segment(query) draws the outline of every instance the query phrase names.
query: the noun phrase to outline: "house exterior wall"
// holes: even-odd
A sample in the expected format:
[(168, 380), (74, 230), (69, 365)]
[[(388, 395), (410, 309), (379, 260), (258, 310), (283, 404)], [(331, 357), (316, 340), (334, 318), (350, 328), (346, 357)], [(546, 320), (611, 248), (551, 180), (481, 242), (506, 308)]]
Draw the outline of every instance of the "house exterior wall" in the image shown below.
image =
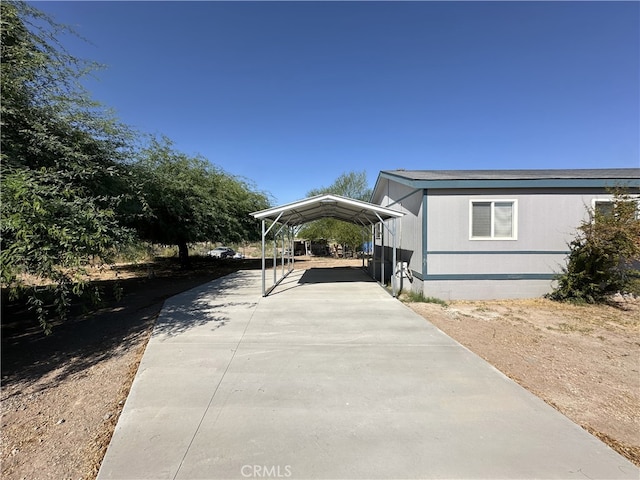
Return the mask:
[[(513, 190), (471, 190), (467, 191), (445, 190), (433, 190), (428, 192), (428, 234), (427, 239), (428, 251), (479, 251), (566, 250), (568, 241), (574, 237), (576, 227), (587, 217), (587, 208), (591, 207), (593, 199), (610, 200), (612, 196), (604, 192), (597, 192), (561, 190), (543, 192), (527, 190), (523, 191)], [(470, 240), (469, 224), (470, 216), (470, 201), (491, 200), (517, 200), (517, 240)]]
[[(576, 228), (586, 219), (593, 200), (610, 200), (612, 196), (603, 189), (558, 189), (542, 191), (537, 189), (521, 190), (486, 190), (455, 191), (439, 190), (428, 197), (428, 217), (426, 260), (425, 295), (448, 299), (477, 299), (538, 297), (551, 291), (554, 277), (566, 263), (568, 244), (576, 235)], [(517, 223), (516, 240), (480, 240), (470, 239), (470, 202), (482, 200), (508, 200), (517, 201)]]
[[(605, 190), (569, 189), (558, 189), (543, 191), (536, 189), (520, 190), (476, 189), (472, 190), (439, 190), (428, 192), (427, 205), (427, 235), (423, 292), (427, 295), (445, 299), (477, 299), (538, 297), (552, 290), (554, 276), (566, 263), (569, 242), (575, 237), (576, 229), (587, 216), (594, 199), (607, 200), (612, 198)], [(516, 224), (515, 239), (470, 239), (470, 214), (472, 200), (515, 200)]]
[(553, 283), (551, 280), (520, 279), (505, 280), (507, 279), (498, 280), (486, 279), (481, 281), (477, 280), (460, 280), (434, 281), (424, 282), (424, 295), (445, 300), (482, 300), (528, 298), (537, 298), (551, 291)]
[[(387, 182), (384, 194), (375, 200), (379, 205), (404, 213), (404, 216), (396, 220), (396, 263), (404, 262), (411, 271), (421, 275), (423, 258), (422, 252), (423, 224), (422, 220), (423, 212), (423, 190), (413, 188), (394, 182)], [(382, 235), (384, 235), (384, 246), (385, 282), (389, 282), (393, 271), (392, 255), (393, 237), (386, 228), (375, 240), (376, 250), (376, 278), (380, 278), (380, 261), (381, 257)], [(404, 289), (408, 289), (412, 283), (405, 277), (397, 276), (398, 280)]]
[[(407, 262), (412, 278), (401, 278), (402, 288), (422, 292), (426, 295), (446, 299), (490, 299), (538, 297), (551, 291), (554, 277), (566, 263), (569, 242), (575, 237), (577, 228), (586, 218), (594, 200), (611, 200), (611, 196), (604, 187), (585, 187), (471, 188), (439, 188), (419, 189), (387, 178), (381, 179), (372, 201), (406, 214), (397, 223), (397, 262)], [(516, 207), (516, 230), (514, 239), (470, 239), (471, 201), (489, 201), (514, 200)], [(389, 281), (393, 267), (391, 259), (393, 240), (386, 230), (384, 236), (385, 283)], [(382, 239), (376, 238), (378, 260), (376, 274), (379, 279)]]

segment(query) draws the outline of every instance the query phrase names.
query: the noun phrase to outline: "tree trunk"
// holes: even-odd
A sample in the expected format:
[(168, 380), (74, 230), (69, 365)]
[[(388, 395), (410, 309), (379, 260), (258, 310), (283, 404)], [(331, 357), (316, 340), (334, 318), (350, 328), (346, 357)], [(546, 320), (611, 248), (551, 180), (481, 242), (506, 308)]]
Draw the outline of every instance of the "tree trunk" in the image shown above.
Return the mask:
[(179, 257), (180, 263), (182, 268), (187, 270), (190, 266), (188, 247), (187, 243), (184, 241), (180, 241), (179, 243), (178, 241)]

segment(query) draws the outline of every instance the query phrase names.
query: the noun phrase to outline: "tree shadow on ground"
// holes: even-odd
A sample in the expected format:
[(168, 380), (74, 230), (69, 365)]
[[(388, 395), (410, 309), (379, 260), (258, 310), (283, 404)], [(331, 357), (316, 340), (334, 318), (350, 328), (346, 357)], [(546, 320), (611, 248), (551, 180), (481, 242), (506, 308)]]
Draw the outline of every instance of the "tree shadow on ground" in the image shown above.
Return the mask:
[[(209, 326), (208, 332), (212, 332), (227, 325), (231, 319), (228, 313), (229, 309), (254, 309), (258, 302), (239, 301), (233, 298), (232, 292), (248, 285), (249, 281), (243, 271), (234, 275), (224, 277), (183, 294), (178, 299), (169, 301), (165, 304), (153, 330), (153, 336), (162, 336), (175, 337), (197, 327)], [(260, 292), (256, 290), (256, 297)]]
[[(30, 311), (22, 303), (2, 301), (2, 357), (1, 372), (3, 385), (8, 386), (15, 382), (33, 383), (47, 377), (42, 387), (82, 371), (104, 360), (120, 354), (140, 341), (140, 337), (149, 333), (166, 299), (172, 296), (241, 269), (259, 268), (259, 261), (206, 262), (190, 271), (164, 269), (163, 273), (152, 278), (130, 278), (119, 281), (124, 293), (120, 300), (111, 299), (106, 306), (88, 313), (82, 313), (84, 305), (75, 305), (73, 313), (66, 322), (55, 324), (52, 335), (45, 335)], [(112, 280), (104, 282), (94, 282), (109, 291), (113, 284)], [(233, 287), (223, 283), (220, 287), (228, 289)]]

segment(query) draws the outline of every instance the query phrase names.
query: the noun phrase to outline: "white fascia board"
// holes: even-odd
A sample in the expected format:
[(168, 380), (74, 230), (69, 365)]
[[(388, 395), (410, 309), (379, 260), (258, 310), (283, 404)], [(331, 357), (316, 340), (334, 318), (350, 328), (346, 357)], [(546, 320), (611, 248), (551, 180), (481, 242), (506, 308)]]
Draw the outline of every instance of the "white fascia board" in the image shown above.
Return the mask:
[[(353, 211), (353, 216), (358, 216), (364, 210), (377, 213), (387, 218), (397, 218), (401, 217), (405, 214), (400, 212), (376, 205), (336, 195), (328, 194), (308, 198), (300, 201), (252, 213), (250, 214), (257, 219), (272, 219), (283, 212), (294, 212), (304, 217), (304, 208), (325, 203), (334, 203)], [(315, 219), (311, 217), (308, 221)]]

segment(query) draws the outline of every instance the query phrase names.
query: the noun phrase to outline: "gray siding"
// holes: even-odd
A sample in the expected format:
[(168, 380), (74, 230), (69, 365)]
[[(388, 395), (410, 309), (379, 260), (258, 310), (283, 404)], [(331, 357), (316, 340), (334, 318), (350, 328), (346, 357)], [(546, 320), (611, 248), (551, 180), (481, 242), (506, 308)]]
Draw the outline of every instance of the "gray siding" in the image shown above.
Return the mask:
[[(483, 299), (539, 296), (551, 290), (553, 275), (557, 274), (565, 263), (568, 244), (576, 235), (576, 229), (582, 221), (588, 218), (588, 211), (594, 199), (610, 199), (611, 195), (601, 191), (589, 192), (572, 189), (547, 192), (524, 190), (473, 190), (469, 191), (449, 190), (440, 190), (428, 196), (428, 223), (425, 294), (450, 299)], [(516, 240), (482, 240), (470, 239), (470, 204), (471, 200), (515, 200), (517, 204), (517, 221)]]
[(565, 261), (566, 254), (534, 253), (525, 252), (512, 254), (506, 253), (458, 254), (428, 254), (428, 276), (436, 276), (440, 274), (454, 275), (483, 274), (481, 275), (508, 274), (514, 276), (520, 275), (545, 274), (558, 272)]
[[(422, 212), (423, 190), (413, 188), (394, 182), (386, 182), (382, 194), (373, 200), (382, 206), (405, 213), (405, 215), (396, 221), (396, 231), (397, 263), (406, 262), (409, 268), (417, 275), (421, 275), (423, 258), (422, 251)], [(393, 239), (388, 231), (384, 229), (384, 238), (385, 282), (389, 281), (393, 270), (392, 253)], [(382, 239), (376, 237), (376, 278), (379, 278), (380, 272), (379, 262)], [(402, 279), (403, 289), (407, 289), (412, 285), (408, 280)]]
[[(541, 296), (551, 290), (555, 276), (565, 264), (570, 242), (574, 239), (581, 222), (587, 219), (594, 200), (610, 200), (611, 196), (605, 189), (609, 186), (630, 184), (633, 193), (638, 193), (638, 169), (531, 171), (454, 171), (380, 172), (371, 202), (402, 211), (405, 215), (398, 223), (398, 261), (408, 262), (414, 276), (413, 281), (404, 280), (404, 287), (423, 292), (427, 295), (447, 299), (491, 299)], [(470, 238), (471, 200), (476, 201), (512, 200), (516, 202), (516, 230), (512, 239), (484, 239)], [(392, 270), (391, 257), (392, 238), (384, 232), (386, 282)], [(377, 239), (379, 259), (382, 241)]]
[[(567, 250), (567, 242), (572, 239), (581, 221), (587, 218), (587, 210), (593, 199), (611, 199), (610, 195), (604, 193), (568, 192), (537, 193), (488, 190), (463, 192), (445, 191), (429, 192), (428, 207), (428, 251), (524, 251), (528, 250), (547, 251)], [(517, 200), (517, 240), (470, 240), (469, 224), (470, 214), (470, 201), (501, 200)]]
[(448, 281), (432, 281), (424, 282), (424, 295), (430, 296), (446, 300), (482, 300), (499, 299), (522, 298), (535, 298), (540, 297), (552, 290), (552, 281), (548, 280), (484, 280), (480, 281), (468, 280), (450, 280)]

